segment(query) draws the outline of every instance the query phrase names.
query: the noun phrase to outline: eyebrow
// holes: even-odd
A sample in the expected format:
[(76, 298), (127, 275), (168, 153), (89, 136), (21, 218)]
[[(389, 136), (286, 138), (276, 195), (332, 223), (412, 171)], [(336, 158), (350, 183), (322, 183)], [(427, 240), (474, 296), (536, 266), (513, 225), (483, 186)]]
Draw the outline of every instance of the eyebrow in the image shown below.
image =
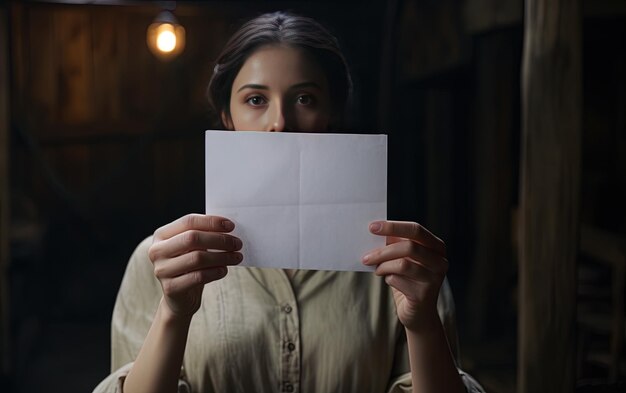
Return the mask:
[(237, 90), (237, 93), (246, 88), (254, 89), (269, 90), (269, 89), (267, 86), (258, 84), (248, 84), (244, 85)]
[(312, 82), (303, 82), (294, 85), (289, 88), (292, 89), (296, 89), (306, 87), (311, 87), (319, 89), (321, 89), (321, 88), (318, 83)]
[[(296, 89), (300, 88), (309, 87), (316, 88), (321, 90), (321, 88), (318, 83), (312, 82), (303, 82), (294, 85), (289, 88), (292, 89)], [(269, 90), (269, 87), (265, 85), (257, 84), (247, 84), (240, 87), (237, 91), (237, 93), (247, 88), (252, 89)]]

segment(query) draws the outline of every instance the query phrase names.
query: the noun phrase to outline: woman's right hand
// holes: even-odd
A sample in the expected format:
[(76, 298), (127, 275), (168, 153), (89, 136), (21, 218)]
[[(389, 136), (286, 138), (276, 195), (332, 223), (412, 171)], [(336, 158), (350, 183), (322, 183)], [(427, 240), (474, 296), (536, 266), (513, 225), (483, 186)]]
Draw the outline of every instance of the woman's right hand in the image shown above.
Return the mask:
[(223, 278), (227, 273), (227, 266), (239, 264), (243, 258), (242, 253), (236, 252), (242, 248), (242, 241), (238, 238), (229, 234), (234, 228), (234, 223), (226, 218), (222, 217), (197, 214), (189, 214), (174, 221), (156, 230), (153, 237), (153, 242), (149, 250), (149, 257), (154, 266), (154, 273), (161, 283), (164, 296), (165, 304), (175, 317), (189, 317), (200, 308), (204, 284)]

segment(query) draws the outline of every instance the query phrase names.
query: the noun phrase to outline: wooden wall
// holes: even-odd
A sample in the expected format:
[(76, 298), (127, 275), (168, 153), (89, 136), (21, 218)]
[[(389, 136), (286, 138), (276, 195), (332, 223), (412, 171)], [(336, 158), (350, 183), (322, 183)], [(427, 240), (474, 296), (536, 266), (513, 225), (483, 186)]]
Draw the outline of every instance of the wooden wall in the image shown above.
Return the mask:
[[(224, 41), (229, 30), (229, 19), (210, 14), (185, 17), (184, 10), (179, 11), (181, 21), (187, 28), (190, 41), (182, 56), (169, 63), (163, 63), (154, 58), (145, 45), (145, 31), (158, 9), (153, 7), (81, 7), (14, 4), (12, 17), (13, 27), (14, 114), (18, 146), (13, 187), (19, 190), (33, 190), (36, 205), (47, 210), (60, 201), (50, 196), (55, 193), (77, 207), (92, 208), (97, 206), (100, 214), (124, 206), (133, 193), (148, 193), (154, 196), (133, 208), (143, 212), (164, 209), (173, 200), (186, 200), (185, 185), (178, 183), (180, 170), (202, 172), (201, 162), (186, 162), (184, 155), (198, 156), (198, 143), (202, 130), (210, 127), (204, 96), (204, 89), (210, 75), (210, 64), (218, 49), (215, 43)], [(155, 171), (140, 167), (146, 156), (155, 161)], [(205, 45), (197, 40), (206, 36), (212, 37)], [(167, 147), (169, 154), (162, 154)]]
[[(14, 3), (12, 9), (14, 105), (16, 144), (13, 190), (27, 190), (35, 199), (34, 204), (45, 210), (54, 209), (54, 204), (64, 202), (105, 218), (112, 210), (127, 209), (130, 215), (151, 215), (153, 211), (182, 214), (181, 204), (194, 211), (202, 211), (202, 181), (186, 182), (190, 177), (180, 177), (181, 173), (202, 175), (202, 131), (211, 127), (205, 96), (205, 89), (211, 73), (212, 61), (235, 26), (248, 15), (258, 13), (263, 7), (249, 7), (244, 11), (238, 7), (221, 4), (212, 6), (180, 5), (175, 13), (187, 30), (188, 44), (181, 57), (165, 64), (153, 57), (145, 43), (145, 30), (160, 9), (150, 6), (109, 7), (101, 6), (72, 6)], [(359, 36), (346, 33), (344, 41), (349, 56), (357, 59), (367, 47), (367, 34)], [(353, 64), (358, 81), (367, 83), (369, 76), (363, 70), (375, 70), (376, 65), (357, 60)], [(340, 19), (350, 15), (339, 7), (339, 15), (326, 19)], [(373, 124), (367, 117), (360, 117), (357, 124)], [(129, 208), (128, 200), (142, 200), (141, 204)], [(375, 102), (359, 102), (360, 107), (374, 106)], [(378, 29), (371, 29), (370, 35), (375, 35)]]
[[(238, 23), (261, 11), (287, 8), (319, 19), (337, 34), (354, 72), (355, 86), (354, 130), (390, 134), (389, 217), (420, 221), (446, 240), (450, 253), (450, 276), (461, 317), (462, 342), (477, 358), (486, 351), (487, 341), (515, 331), (517, 262), (514, 250), (520, 140), (520, 74), (523, 4), (522, 0), (364, 1), (338, 2), (183, 2), (175, 13), (187, 30), (187, 48), (179, 58), (165, 64), (148, 53), (144, 31), (160, 9), (152, 5), (112, 6), (77, 6), (32, 2), (11, 2), (7, 9), (10, 25), (10, 92), (0, 73), (0, 209), (7, 207), (9, 189), (11, 200), (11, 270), (13, 317), (18, 322), (32, 317), (60, 320), (94, 320), (106, 325), (128, 255), (139, 240), (167, 221), (191, 211), (203, 211), (203, 130), (211, 127), (204, 94), (212, 67), (210, 63)], [(601, 6), (589, 1), (583, 4), (586, 14), (584, 36), (581, 219), (615, 232), (626, 233), (623, 198), (626, 192), (624, 112), (624, 55), (615, 55), (624, 44), (624, 28)], [(2, 93), (10, 93), (10, 133), (1, 133), (8, 117), (2, 115)], [(2, 167), (2, 138), (10, 134), (10, 168)], [(513, 359), (514, 345), (507, 353), (497, 341), (495, 350), (506, 359)], [(19, 325), (15, 330), (15, 346), (28, 341)], [(9, 242), (1, 232), (9, 217), (0, 210), (0, 241)], [(2, 187), (2, 170), (10, 172), (10, 187)], [(495, 369), (514, 365), (490, 362)], [(24, 361), (28, 351), (19, 351)]]
[(9, 84), (8, 37), (8, 19), (6, 7), (0, 6), (0, 379), (11, 371), (9, 345), (9, 303), (8, 298), (9, 292), (7, 274), (9, 263), (9, 174)]
[[(11, 192), (11, 268), (7, 277), (11, 283), (12, 363), (26, 373), (38, 340), (46, 340), (45, 325), (70, 321), (108, 326), (115, 296), (128, 258), (136, 245), (158, 227), (188, 212), (204, 212), (204, 164), (203, 131), (212, 127), (204, 92), (213, 67), (212, 62), (232, 32), (245, 20), (260, 13), (285, 8), (272, 2), (185, 2), (174, 11), (187, 33), (186, 48), (180, 57), (165, 64), (150, 53), (145, 42), (146, 29), (161, 9), (154, 5), (135, 2), (128, 6), (73, 5), (15, 1), (8, 4), (11, 85), (2, 83), (0, 92), (10, 93), (11, 108), (10, 151), (10, 188), (0, 186), (0, 191)], [(294, 3), (286, 8), (316, 18), (331, 28), (341, 41), (359, 87), (354, 111), (365, 114), (354, 119), (355, 127), (368, 132), (375, 131), (376, 84), (380, 25), (370, 22), (381, 8), (379, 2), (359, 2), (361, 13), (354, 13), (351, 2), (334, 5), (331, 12), (326, 4)], [(101, 345), (106, 346), (106, 337), (100, 338)], [(1, 203), (8, 201), (0, 194)]]
[(160, 9), (153, 6), (80, 6), (13, 2), (11, 6), (12, 93), (11, 190), (13, 226), (11, 271), (15, 353), (19, 362), (28, 344), (37, 339), (39, 332), (26, 329), (21, 324), (34, 320), (38, 326), (52, 319), (107, 320), (128, 257), (137, 243), (159, 226), (186, 212), (203, 212), (203, 131), (211, 127), (204, 92), (212, 68), (211, 62), (232, 28), (235, 18), (228, 11), (196, 13), (181, 7), (177, 14), (187, 30), (189, 39), (186, 52), (167, 64), (152, 57), (145, 43), (146, 29)]

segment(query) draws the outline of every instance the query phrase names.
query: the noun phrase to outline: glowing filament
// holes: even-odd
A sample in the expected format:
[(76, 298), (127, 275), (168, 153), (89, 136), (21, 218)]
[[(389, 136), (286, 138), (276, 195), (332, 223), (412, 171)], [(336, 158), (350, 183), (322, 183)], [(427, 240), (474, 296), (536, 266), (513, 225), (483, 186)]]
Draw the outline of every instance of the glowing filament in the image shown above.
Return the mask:
[(174, 31), (174, 25), (167, 23), (161, 24), (158, 28), (157, 34), (156, 45), (159, 50), (166, 53), (173, 51), (176, 47), (177, 42), (176, 35)]

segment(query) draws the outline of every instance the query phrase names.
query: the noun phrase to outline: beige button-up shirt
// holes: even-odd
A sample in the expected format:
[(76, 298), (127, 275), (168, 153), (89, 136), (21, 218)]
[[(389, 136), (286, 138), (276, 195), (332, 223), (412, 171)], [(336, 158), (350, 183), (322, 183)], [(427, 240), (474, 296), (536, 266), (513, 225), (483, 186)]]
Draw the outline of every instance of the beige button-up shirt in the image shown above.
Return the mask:
[[(391, 290), (382, 278), (369, 273), (297, 270), (291, 280), (283, 270), (240, 267), (230, 267), (228, 275), (223, 279), (206, 285), (200, 310), (194, 315), (190, 328), (178, 392), (342, 392), (411, 392), (411, 381), (405, 332), (397, 318)], [(94, 393), (121, 392), (122, 383), (145, 338), (162, 295), (160, 284), (153, 274), (153, 267), (148, 257), (151, 237), (139, 245), (130, 259), (116, 300), (112, 321), (112, 373), (95, 388)], [(446, 281), (440, 295), (438, 309), (455, 356), (457, 351), (453, 301)], [(459, 370), (469, 392), (481, 392), (482, 388), (469, 376)]]

